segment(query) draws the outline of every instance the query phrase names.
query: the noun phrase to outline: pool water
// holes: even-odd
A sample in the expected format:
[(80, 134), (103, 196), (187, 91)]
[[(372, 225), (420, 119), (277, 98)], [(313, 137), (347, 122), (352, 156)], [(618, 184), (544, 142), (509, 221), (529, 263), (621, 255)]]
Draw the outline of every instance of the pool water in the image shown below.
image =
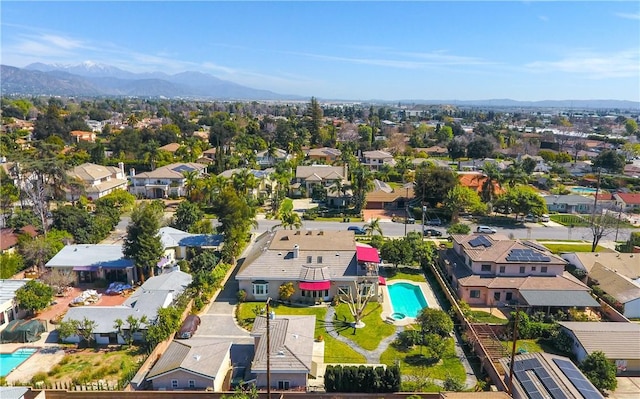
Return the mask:
[(409, 283), (395, 283), (387, 286), (393, 309), (393, 318), (398, 320), (404, 318), (400, 316), (415, 318), (422, 309), (428, 306), (427, 302), (419, 286)]
[(596, 190), (596, 188), (586, 187), (574, 187), (570, 189), (573, 192), (587, 194), (595, 194)]
[(31, 348), (21, 348), (11, 353), (0, 353), (0, 377), (4, 377), (8, 375), (12, 370), (16, 368), (25, 361), (32, 355), (37, 351), (37, 349)]

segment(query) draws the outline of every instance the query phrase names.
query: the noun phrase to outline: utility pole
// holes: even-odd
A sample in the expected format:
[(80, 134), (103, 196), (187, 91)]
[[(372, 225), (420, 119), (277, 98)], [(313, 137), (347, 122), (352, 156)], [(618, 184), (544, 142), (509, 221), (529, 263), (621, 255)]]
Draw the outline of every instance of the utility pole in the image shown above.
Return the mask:
[(511, 397), (513, 397), (513, 388), (514, 368), (516, 347), (517, 343), (518, 325), (519, 313), (517, 305), (515, 314), (513, 332), (512, 349), (509, 368), (509, 378), (508, 391)]
[(404, 235), (406, 238), (407, 234), (407, 227), (409, 215), (409, 187), (406, 187), (405, 207), (405, 218)]
[(269, 297), (266, 301), (266, 348), (267, 356), (266, 354), (267, 364), (267, 372), (266, 376), (267, 390), (267, 395), (268, 399), (271, 399), (271, 393), (270, 358), (270, 317), (271, 319), (270, 310), (270, 306), (269, 306), (271, 298)]

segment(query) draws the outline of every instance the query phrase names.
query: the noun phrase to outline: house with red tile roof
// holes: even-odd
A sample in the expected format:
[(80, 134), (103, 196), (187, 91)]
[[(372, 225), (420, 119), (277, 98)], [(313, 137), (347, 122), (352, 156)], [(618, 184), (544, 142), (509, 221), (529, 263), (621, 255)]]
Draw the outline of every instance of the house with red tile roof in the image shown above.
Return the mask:
[(614, 196), (616, 206), (623, 211), (632, 211), (635, 209), (640, 208), (640, 193), (617, 193), (613, 194), (613, 198)]
[(22, 227), (21, 229), (5, 228), (0, 229), (0, 253), (13, 253), (18, 243), (19, 236), (25, 234), (33, 238), (37, 236), (38, 232), (34, 226), (30, 225)]
[(95, 132), (85, 131), (81, 131), (75, 130), (77, 131), (71, 131), (70, 135), (71, 135), (73, 139), (77, 142), (84, 141), (93, 143), (94, 141), (95, 143), (96, 136)]
[[(477, 172), (473, 172), (471, 173), (459, 173), (458, 178), (462, 186), (470, 188), (478, 193), (482, 193), (482, 187), (488, 178), (484, 174)], [(500, 185), (496, 182), (494, 182), (494, 195), (504, 194), (504, 191)]]

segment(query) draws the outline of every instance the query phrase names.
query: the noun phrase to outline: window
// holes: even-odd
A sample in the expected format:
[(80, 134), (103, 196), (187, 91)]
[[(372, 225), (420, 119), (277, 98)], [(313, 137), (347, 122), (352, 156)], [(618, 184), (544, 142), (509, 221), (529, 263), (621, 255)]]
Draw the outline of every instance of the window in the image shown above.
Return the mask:
[(195, 380), (188, 380), (188, 387), (194, 389), (192, 388), (196, 388)]
[(312, 263), (312, 256), (307, 256), (307, 263), (310, 264)]
[(318, 256), (317, 258), (317, 262), (318, 264), (322, 264), (322, 256)]
[(482, 264), (481, 267), (481, 271), (484, 272), (490, 272), (491, 270), (491, 265), (489, 264)]
[(526, 273), (525, 272), (525, 266), (521, 266), (519, 269), (519, 273), (522, 274)]
[(499, 271), (501, 273), (505, 273), (505, 266), (500, 266)]
[(171, 380), (171, 387), (175, 389), (178, 388), (178, 380)]
[(278, 381), (278, 389), (281, 390), (286, 390), (290, 389), (290, 382), (288, 381)]
[(263, 296), (268, 294), (268, 283), (253, 283), (253, 295), (256, 296)]
[(494, 296), (494, 300), (499, 301), (500, 301), (501, 293), (499, 292), (495, 292), (493, 298)]
[(341, 295), (351, 295), (351, 286), (339, 286), (338, 289), (338, 293)]
[(471, 290), (470, 293), (470, 297), (473, 298), (480, 298), (480, 290)]
[(532, 266), (531, 271), (534, 272), (538, 269), (537, 268), (536, 266)]
[(505, 300), (507, 301), (511, 301), (513, 297), (513, 296), (512, 292), (507, 292), (506, 295)]
[(547, 273), (548, 271), (548, 267), (546, 266), (542, 266), (541, 269), (541, 273)]

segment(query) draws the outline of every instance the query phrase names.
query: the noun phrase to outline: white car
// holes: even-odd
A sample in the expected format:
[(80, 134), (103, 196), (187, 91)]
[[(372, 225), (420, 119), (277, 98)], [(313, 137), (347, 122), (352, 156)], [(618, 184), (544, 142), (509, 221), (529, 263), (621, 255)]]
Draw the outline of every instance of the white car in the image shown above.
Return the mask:
[(497, 230), (491, 227), (487, 226), (478, 226), (476, 230), (476, 232), (481, 233), (492, 234), (497, 233)]

